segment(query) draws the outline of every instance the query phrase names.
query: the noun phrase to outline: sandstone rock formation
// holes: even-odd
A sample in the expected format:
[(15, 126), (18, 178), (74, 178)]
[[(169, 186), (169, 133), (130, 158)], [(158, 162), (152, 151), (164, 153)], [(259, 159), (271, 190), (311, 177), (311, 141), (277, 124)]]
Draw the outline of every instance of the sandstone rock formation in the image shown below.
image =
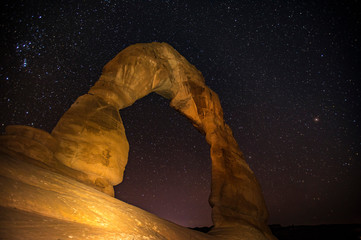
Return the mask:
[[(147, 236), (153, 239), (228, 239), (275, 239), (266, 225), (268, 214), (260, 187), (252, 171), (245, 161), (228, 125), (224, 122), (222, 109), (217, 94), (206, 86), (202, 74), (173, 48), (165, 43), (151, 43), (149, 44), (135, 44), (125, 49), (105, 66), (100, 78), (88, 93), (78, 98), (60, 120), (50, 135), (44, 132), (21, 127), (11, 127), (7, 129), (7, 135), (2, 137), (4, 158), (14, 161), (25, 159), (31, 162), (37, 162), (36, 166), (56, 173), (58, 183), (64, 181), (68, 183), (71, 192), (67, 193), (51, 180), (41, 180), (46, 185), (36, 186), (46, 190), (45, 195), (51, 194), (46, 186), (53, 185), (62, 193), (53, 195), (57, 199), (62, 199), (59, 204), (59, 213), (50, 213), (46, 206), (33, 206), (28, 209), (20, 208), (15, 201), (10, 198), (2, 199), (2, 206), (15, 208), (33, 212), (32, 208), (37, 209), (35, 212), (56, 219), (76, 222), (99, 227), (99, 222), (111, 222), (107, 214), (125, 206), (110, 198), (89, 189), (94, 188), (113, 197), (113, 185), (119, 184), (122, 180), (129, 147), (126, 139), (125, 132), (118, 110), (131, 105), (137, 100), (153, 91), (170, 100), (170, 105), (189, 119), (198, 130), (204, 134), (211, 148), (212, 170), (212, 187), (209, 201), (212, 207), (212, 216), (215, 228), (207, 235), (193, 232), (165, 222), (152, 215), (145, 220), (134, 216), (145, 214), (138, 209), (123, 213), (135, 221), (129, 223), (129, 227), (141, 235), (141, 228), (147, 224)], [(69, 207), (74, 199), (64, 200), (64, 195), (77, 193), (81, 203), (91, 204), (94, 208), (85, 210), (80, 207)], [(108, 211), (94, 203), (97, 198), (102, 198), (115, 209)], [(113, 219), (124, 223), (119, 213), (113, 212)], [(127, 230), (122, 227), (118, 229), (111, 229), (115, 235)], [(33, 148), (26, 143), (30, 139), (35, 147), (33, 152), (28, 150)], [(5, 174), (7, 179), (12, 179), (9, 171)], [(14, 195), (9, 188), (5, 194)], [(170, 237), (168, 230), (175, 233)], [(99, 213), (96, 217), (93, 212)], [(34, 172), (44, 171), (39, 169)], [(53, 209), (58, 209), (54, 204)]]

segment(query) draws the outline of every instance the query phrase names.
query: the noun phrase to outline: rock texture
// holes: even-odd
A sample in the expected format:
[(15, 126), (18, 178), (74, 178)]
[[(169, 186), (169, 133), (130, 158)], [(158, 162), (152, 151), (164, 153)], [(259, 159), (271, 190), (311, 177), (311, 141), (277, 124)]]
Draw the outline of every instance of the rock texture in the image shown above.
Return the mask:
[(109, 104), (99, 97), (91, 94), (87, 94), (78, 98), (76, 101), (60, 120), (52, 132), (52, 136), (59, 141), (55, 153), (55, 158), (68, 167), (81, 172), (86, 175), (89, 180), (100, 189), (110, 195), (114, 196), (113, 186), (118, 184), (122, 181), (124, 169), (127, 162), (129, 147), (125, 134), (124, 127), (117, 108)]
[[(7, 129), (8, 135), (3, 137), (3, 158), (11, 162), (23, 159), (22, 163), (31, 162), (31, 167), (41, 167), (33, 172), (46, 171), (38, 174), (38, 179), (42, 184), (36, 183), (34, 188), (29, 194), (38, 194), (33, 199), (19, 205), (23, 206), (32, 205), (25, 212), (35, 212), (40, 215), (52, 218), (57, 221), (70, 221), (97, 227), (102, 226), (117, 234), (130, 231), (153, 239), (275, 239), (266, 224), (268, 215), (260, 187), (253, 173), (245, 161), (228, 125), (224, 122), (222, 109), (217, 94), (206, 86), (202, 74), (167, 43), (134, 44), (121, 52), (104, 67), (101, 77), (88, 93), (78, 98), (60, 120), (50, 135), (39, 130), (31, 130), (20, 127), (11, 127)], [(128, 211), (129, 206), (119, 201), (91, 189), (97, 189), (113, 197), (113, 185), (121, 183), (129, 149), (124, 129), (118, 110), (131, 105), (137, 100), (152, 92), (155, 92), (170, 100), (170, 105), (189, 119), (198, 130), (204, 134), (211, 148), (212, 170), (212, 187), (209, 201), (212, 207), (212, 216), (215, 228), (207, 235), (196, 233), (164, 221), (139, 209)], [(16, 197), (9, 188), (4, 194), (13, 196), (2, 200), (2, 206), (23, 209), (17, 205), (22, 196)], [(51, 196), (57, 200), (57, 205), (47, 204), (43, 196)], [(108, 228), (113, 220), (126, 225), (117, 229)], [(21, 182), (21, 179), (14, 179), (11, 174), (5, 174), (9, 185), (13, 182)], [(66, 187), (69, 192), (52, 182), (60, 183), (65, 182), (71, 184)], [(30, 139), (37, 150), (31, 151), (26, 138)], [(44, 207), (34, 203), (39, 198), (44, 200)], [(9, 169), (14, 166), (12, 172), (17, 168), (11, 163), (4, 169)], [(46, 175), (50, 178), (46, 181), (40, 177)], [(51, 194), (52, 187), (56, 188), (55, 193)], [(146, 218), (138, 216), (151, 216)]]
[(196, 232), (161, 219), (152, 214), (118, 200), (68, 177), (33, 164), (34, 159), (29, 157), (27, 161), (14, 155), (10, 156), (0, 150), (1, 165), (0, 172), (1, 179), (0, 184), (0, 239), (12, 240), (17, 239), (21, 240), (26, 239), (32, 240), (87, 239), (121, 240), (126, 239), (132, 240), (139, 239), (168, 239), (172, 240), (197, 239), (216, 239), (199, 232)]

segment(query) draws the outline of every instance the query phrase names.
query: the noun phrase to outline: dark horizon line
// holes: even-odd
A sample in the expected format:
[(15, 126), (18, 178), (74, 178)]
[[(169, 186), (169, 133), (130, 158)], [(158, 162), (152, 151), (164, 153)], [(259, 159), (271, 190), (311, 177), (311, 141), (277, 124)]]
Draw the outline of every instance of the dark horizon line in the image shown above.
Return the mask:
[[(280, 227), (284, 228), (291, 227), (309, 227), (326, 226), (335, 226), (335, 225), (339, 226), (348, 225), (346, 226), (355, 225), (360, 225), (361, 228), (361, 223), (336, 223), (314, 224), (292, 224), (286, 225), (275, 223), (277, 224), (268, 224), (269, 227)], [(214, 227), (214, 225), (209, 226), (193, 227), (187, 227), (185, 228), (194, 229), (199, 229), (208, 228), (210, 229)]]

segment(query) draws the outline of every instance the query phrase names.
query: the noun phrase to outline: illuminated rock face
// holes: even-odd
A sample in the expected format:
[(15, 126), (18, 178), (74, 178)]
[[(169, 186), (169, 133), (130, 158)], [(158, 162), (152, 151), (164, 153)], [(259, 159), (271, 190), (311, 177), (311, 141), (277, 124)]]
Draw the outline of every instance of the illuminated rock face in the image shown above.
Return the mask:
[[(245, 161), (228, 125), (224, 122), (222, 109), (217, 94), (206, 86), (202, 74), (173, 48), (165, 43), (134, 44), (121, 52), (104, 67), (101, 77), (90, 90), (88, 94), (80, 96), (60, 120), (50, 135), (43, 133), (41, 138), (49, 138), (53, 144), (48, 148), (42, 141), (40, 145), (50, 149), (48, 154), (38, 158), (41, 166), (68, 178), (77, 180), (91, 187), (113, 196), (113, 186), (121, 182), (128, 155), (129, 148), (124, 129), (118, 110), (131, 105), (137, 100), (153, 91), (170, 100), (170, 105), (189, 119), (198, 130), (204, 134), (211, 148), (212, 170), (212, 187), (209, 201), (212, 207), (212, 216), (215, 227), (208, 235), (195, 234), (189, 230), (175, 230), (174, 225), (163, 222), (153, 215), (147, 220), (141, 217), (128, 225), (138, 231), (144, 224), (152, 228), (150, 236), (157, 240), (157, 234), (167, 239), (228, 239), (274, 239), (266, 224), (268, 215), (260, 187), (253, 173)], [(83, 188), (76, 187), (74, 192), (80, 191), (78, 198), (83, 200), (75, 210), (83, 212), (78, 217), (89, 219), (76, 220), (80, 223), (88, 224), (94, 216), (88, 211), (103, 212), (101, 205), (113, 205), (110, 197), (93, 209), (79, 210), (87, 204), (93, 204), (91, 199), (99, 195), (88, 192), (89, 187)], [(18, 159), (20, 155), (14, 155), (14, 142), (19, 142), (23, 137), (23, 130), (18, 130), (17, 136), (6, 140), (4, 152), (14, 159)], [(68, 221), (74, 221), (68, 207), (77, 200), (70, 198), (61, 207), (62, 216), (52, 213), (51, 217)], [(138, 209), (124, 214), (133, 219), (135, 214), (145, 214)], [(6, 207), (19, 208), (11, 205), (20, 200), (13, 201), (8, 198)], [(163, 229), (171, 229), (175, 233), (169, 238)], [(49, 216), (46, 212), (51, 210), (38, 210), (39, 214)], [(105, 220), (108, 216), (99, 214), (99, 221)], [(55, 194), (54, 199), (62, 198), (61, 192), (60, 196)], [(161, 222), (156, 228), (150, 222), (156, 223)], [(125, 221), (118, 217), (115, 221)], [(163, 228), (160, 234), (156, 229)], [(34, 159), (33, 155), (24, 157)], [(34, 211), (31, 208), (23, 211)], [(25, 152), (28, 146), (23, 146)], [(42, 159), (51, 158), (51, 161)], [(63, 179), (58, 181), (68, 181)]]
[[(0, 145), (0, 229), (0, 239), (26, 240), (91, 239), (118, 240), (130, 239), (175, 240), (198, 239), (218, 239), (202, 233), (196, 232), (169, 222), (138, 208), (118, 200), (79, 182), (56, 172), (50, 171), (39, 162), (39, 165), (33, 163), (37, 160), (29, 156), (23, 156), (16, 152), (9, 154), (9, 149), (5, 150), (4, 145)], [(43, 132), (43, 136), (51, 139), (50, 135)], [(9, 140), (8, 146), (15, 143)], [(42, 144), (32, 144), (38, 147)], [(23, 141), (28, 137), (22, 137)], [(12, 135), (13, 138), (18, 138)]]
[(125, 136), (125, 131), (119, 114), (119, 110), (106, 102), (101, 98), (90, 94), (86, 94), (78, 98), (76, 101), (60, 120), (55, 128), (52, 132), (52, 136), (58, 140), (58, 146), (55, 152), (55, 158), (68, 167), (86, 174), (88, 179), (101, 190), (109, 195), (114, 196), (113, 185), (117, 185), (122, 181), (124, 169), (127, 162), (129, 147), (128, 142)]

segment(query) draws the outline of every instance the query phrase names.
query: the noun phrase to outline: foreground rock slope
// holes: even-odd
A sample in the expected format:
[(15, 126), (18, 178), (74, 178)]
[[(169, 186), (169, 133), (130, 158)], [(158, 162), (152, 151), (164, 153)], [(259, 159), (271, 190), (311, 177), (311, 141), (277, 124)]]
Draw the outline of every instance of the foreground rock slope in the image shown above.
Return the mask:
[[(48, 226), (53, 234), (68, 234), (67, 238), (88, 239), (274, 239), (267, 225), (268, 214), (260, 187), (252, 171), (245, 161), (228, 125), (224, 122), (223, 114), (218, 95), (206, 86), (202, 74), (167, 43), (134, 44), (125, 49), (106, 65), (100, 78), (86, 95), (80, 96), (63, 116), (50, 134), (40, 130), (22, 126), (7, 126), (6, 135), (1, 137), (1, 207), (3, 212), (1, 234), (10, 234), (8, 239), (21, 239), (21, 234), (32, 235), (37, 227)], [(129, 147), (119, 110), (129, 106), (153, 91), (170, 100), (170, 106), (187, 117), (200, 132), (204, 134), (210, 147), (212, 163), (212, 181), (210, 202), (214, 227), (208, 234), (200, 233), (170, 223), (142, 210), (113, 198), (113, 186), (119, 184), (122, 180), (128, 157)], [(84, 227), (82, 231), (78, 230), (77, 224)], [(26, 229), (27, 224), (35, 225)], [(23, 231), (15, 231), (16, 227)]]

